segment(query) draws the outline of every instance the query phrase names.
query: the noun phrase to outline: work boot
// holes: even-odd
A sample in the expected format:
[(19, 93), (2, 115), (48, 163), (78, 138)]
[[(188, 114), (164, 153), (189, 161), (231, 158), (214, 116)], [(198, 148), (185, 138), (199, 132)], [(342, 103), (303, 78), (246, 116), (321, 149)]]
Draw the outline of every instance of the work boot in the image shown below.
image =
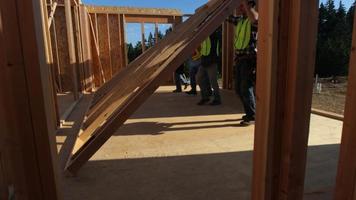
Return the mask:
[(204, 105), (210, 101), (209, 99), (202, 99), (196, 104), (200, 106), (203, 105)]
[(174, 93), (181, 93), (182, 91), (183, 90), (179, 90), (177, 89), (172, 92)]
[(246, 115), (242, 117), (244, 118), (243, 121), (240, 122), (240, 126), (244, 127), (249, 126), (255, 124), (255, 119), (254, 117), (250, 117)]
[(197, 95), (197, 91), (193, 90), (189, 90), (191, 91), (186, 92), (186, 94), (191, 95)]
[(214, 106), (221, 105), (221, 101), (219, 100), (214, 100), (208, 105)]

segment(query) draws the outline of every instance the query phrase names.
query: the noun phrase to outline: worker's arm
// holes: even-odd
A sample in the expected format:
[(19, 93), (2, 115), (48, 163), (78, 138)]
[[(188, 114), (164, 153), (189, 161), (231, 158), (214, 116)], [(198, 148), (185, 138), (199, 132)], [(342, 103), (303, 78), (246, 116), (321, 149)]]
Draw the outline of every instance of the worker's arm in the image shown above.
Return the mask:
[(257, 11), (250, 5), (249, 5), (247, 0), (243, 0), (242, 2), (244, 7), (245, 7), (246, 13), (248, 17), (253, 24), (257, 24), (258, 20), (258, 16), (259, 16)]

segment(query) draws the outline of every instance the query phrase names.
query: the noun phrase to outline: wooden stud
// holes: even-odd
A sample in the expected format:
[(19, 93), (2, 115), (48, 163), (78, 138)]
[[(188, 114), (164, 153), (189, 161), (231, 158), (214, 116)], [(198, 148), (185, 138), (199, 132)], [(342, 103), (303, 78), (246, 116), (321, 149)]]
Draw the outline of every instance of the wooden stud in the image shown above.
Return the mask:
[(75, 43), (73, 29), (72, 12), (71, 5), (71, 1), (69, 0), (64, 0), (65, 8), (65, 13), (67, 29), (68, 48), (69, 56), (70, 67), (72, 71), (72, 77), (73, 91), (74, 99), (77, 100), (79, 99), (78, 76), (77, 78), (77, 63), (75, 47)]
[(110, 70), (109, 68), (110, 75), (109, 79), (111, 79), (113, 75), (112, 57), (111, 42), (110, 29), (109, 14), (106, 14), (106, 20), (107, 32), (108, 48), (109, 65)]
[(121, 61), (119, 67), (119, 72), (124, 66), (125, 68), (126, 62), (126, 57), (125, 52), (126, 54), (124, 47), (126, 46), (125, 41), (125, 37), (124, 39), (125, 33), (123, 33), (123, 32), (125, 28), (122, 24), (123, 24), (123, 19), (122, 15), (118, 14), (118, 31), (119, 43), (119, 47), (120, 61)]
[(51, 7), (51, 12), (49, 16), (48, 23), (48, 27), (50, 28), (53, 21), (53, 20), (57, 6), (58, 5), (57, 2), (53, 2), (52, 6)]
[(222, 70), (223, 86), (222, 84), (223, 89), (232, 89), (233, 87), (233, 76), (234, 68), (233, 70), (234, 64), (234, 48), (233, 46), (235, 34), (234, 27), (233, 25), (227, 22), (224, 22), (223, 27), (223, 35), (222, 56)]
[(94, 77), (92, 66), (93, 68), (93, 60), (91, 50), (91, 45), (90, 28), (88, 16), (86, 9), (84, 5), (80, 5), (79, 7), (80, 21), (82, 38), (82, 42), (84, 69), (85, 74), (84, 77), (85, 89), (88, 93), (89, 92), (93, 91), (94, 84), (93, 81)]
[[(81, 30), (82, 32), (81, 27), (79, 15), (79, 5), (75, 5), (71, 8), (73, 9), (74, 21), (74, 28), (75, 32), (74, 33), (76, 41), (75, 41), (77, 64), (77, 77), (78, 91), (84, 92), (85, 90), (85, 77), (84, 68), (83, 51), (82, 40), (81, 35), (82, 37)], [(76, 99), (79, 100), (79, 99), (80, 98)]]
[(356, 117), (356, 94), (355, 90), (356, 86), (356, 14), (355, 16), (353, 28), (353, 39), (351, 49), (349, 70), (348, 87), (345, 109), (344, 123), (343, 127), (342, 138), (340, 149), (339, 163), (337, 177), (336, 182), (336, 186), (334, 199), (337, 200), (343, 199), (352, 200), (356, 200), (356, 156), (355, 158), (356, 150), (356, 134), (355, 136), (356, 125), (355, 121)]
[(317, 31), (318, 9), (318, 1), (290, 0), (271, 0), (269, 1), (260, 1), (258, 58), (257, 75), (257, 111), (255, 132), (254, 153), (252, 195), (252, 200), (273, 200), (278, 199), (299, 200), (303, 199), (303, 195), (305, 171), (310, 118), (313, 80)]
[(142, 53), (145, 52), (146, 48), (146, 45), (145, 40), (146, 42), (145, 35), (145, 24), (143, 21), (141, 24), (141, 41), (142, 49)]
[(121, 29), (122, 33), (123, 45), (125, 56), (124, 55), (125, 60), (124, 67), (125, 67), (129, 64), (128, 55), (128, 51), (126, 43), (127, 39), (127, 36), (125, 31), (126, 27), (126, 18), (124, 14), (122, 15), (120, 16), (122, 16), (121, 25), (122, 28)]
[(159, 40), (158, 35), (159, 31), (158, 27), (158, 23), (156, 21), (155, 26), (155, 43), (157, 44)]

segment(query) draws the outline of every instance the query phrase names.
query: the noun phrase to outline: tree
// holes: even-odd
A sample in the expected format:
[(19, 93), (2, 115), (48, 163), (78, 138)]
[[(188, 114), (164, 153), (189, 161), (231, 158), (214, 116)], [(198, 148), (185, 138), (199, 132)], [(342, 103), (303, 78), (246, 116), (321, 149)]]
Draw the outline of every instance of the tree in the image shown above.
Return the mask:
[(344, 4), (340, 0), (338, 9), (335, 8), (334, 0), (328, 0), (325, 5), (321, 3), (319, 10), (319, 31), (317, 41), (316, 73), (322, 76), (331, 76), (346, 75), (347, 73), (351, 41), (351, 35), (352, 25), (350, 28), (350, 22), (348, 22), (348, 15), (352, 16), (350, 10), (347, 15)]
[(152, 35), (151, 31), (148, 37), (148, 42), (147, 47), (149, 48), (154, 46), (155, 44), (155, 40), (156, 40), (154, 36), (153, 38), (153, 33)]

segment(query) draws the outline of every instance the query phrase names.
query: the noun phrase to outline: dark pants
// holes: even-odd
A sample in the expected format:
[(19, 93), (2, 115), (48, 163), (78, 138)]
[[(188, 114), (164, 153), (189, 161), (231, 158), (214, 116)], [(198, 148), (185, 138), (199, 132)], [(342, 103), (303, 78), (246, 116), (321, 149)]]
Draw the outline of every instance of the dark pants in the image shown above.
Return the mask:
[(207, 100), (208, 100), (211, 94), (211, 88), (213, 88), (213, 93), (215, 102), (216, 101), (221, 101), (219, 85), (218, 86), (217, 75), (217, 64), (214, 63), (209, 66), (201, 66), (199, 69), (198, 74), (197, 76), (199, 85), (201, 89), (201, 91), (202, 99)]
[(256, 105), (255, 92), (254, 87), (255, 89), (255, 75), (256, 59), (254, 58), (249, 58), (245, 59), (239, 59), (236, 65), (235, 86), (235, 90), (237, 94), (240, 97), (244, 107), (245, 112), (247, 117), (252, 118), (256, 117), (255, 116), (256, 110)]
[(199, 68), (199, 66), (193, 66), (195, 67), (190, 67), (190, 82), (192, 91), (196, 91), (196, 89), (197, 83), (196, 78)]
[(181, 65), (175, 72), (174, 76), (175, 80), (176, 90), (178, 91), (182, 91), (182, 86), (181, 88), (182, 81), (180, 77), (180, 75), (184, 74), (184, 65)]

